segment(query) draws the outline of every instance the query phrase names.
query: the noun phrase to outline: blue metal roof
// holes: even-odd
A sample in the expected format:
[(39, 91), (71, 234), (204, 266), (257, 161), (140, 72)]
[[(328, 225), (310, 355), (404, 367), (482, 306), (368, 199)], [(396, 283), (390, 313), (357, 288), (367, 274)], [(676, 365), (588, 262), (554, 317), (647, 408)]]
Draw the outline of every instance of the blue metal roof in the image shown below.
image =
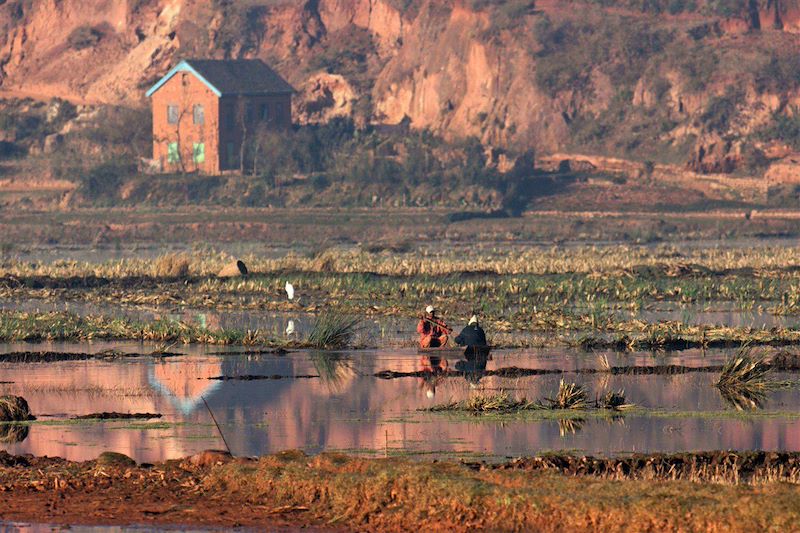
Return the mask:
[(186, 60), (183, 60), (174, 67), (151, 88), (147, 91), (146, 96), (149, 98), (178, 72), (190, 72), (203, 82), (211, 91), (219, 97), (222, 97), (222, 92), (213, 85), (190, 65)]

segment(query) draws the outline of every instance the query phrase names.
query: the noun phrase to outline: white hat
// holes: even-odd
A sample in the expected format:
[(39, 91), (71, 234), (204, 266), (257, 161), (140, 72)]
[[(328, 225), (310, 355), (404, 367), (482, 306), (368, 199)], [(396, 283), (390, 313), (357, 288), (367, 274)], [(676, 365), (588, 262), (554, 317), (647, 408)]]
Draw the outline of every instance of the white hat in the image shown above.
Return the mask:
[(471, 325), (479, 323), (476, 315), (472, 315), (472, 316), (469, 320), (468, 325)]
[(433, 313), (435, 310), (434, 306), (432, 305), (428, 305), (425, 310), (428, 313)]

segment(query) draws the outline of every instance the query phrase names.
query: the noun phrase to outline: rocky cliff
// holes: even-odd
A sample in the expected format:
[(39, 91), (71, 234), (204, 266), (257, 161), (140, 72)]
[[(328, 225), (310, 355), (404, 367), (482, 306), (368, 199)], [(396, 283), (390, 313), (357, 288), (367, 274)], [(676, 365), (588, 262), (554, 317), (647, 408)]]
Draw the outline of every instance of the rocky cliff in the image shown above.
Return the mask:
[(800, 0), (554, 0), (489, 2), (485, 0), (163, 0), (0, 0), (0, 92), (44, 98), (59, 97), (79, 102), (144, 105), (144, 90), (181, 57), (260, 57), (269, 62), (297, 87), (296, 116), (299, 122), (324, 121), (333, 116), (351, 115), (361, 122), (396, 124), (403, 122), (453, 138), (473, 136), (500, 150), (535, 148), (540, 153), (575, 150), (646, 160), (683, 164), (698, 172), (761, 172), (800, 147), (800, 122), (795, 123), (794, 110), (800, 103)]

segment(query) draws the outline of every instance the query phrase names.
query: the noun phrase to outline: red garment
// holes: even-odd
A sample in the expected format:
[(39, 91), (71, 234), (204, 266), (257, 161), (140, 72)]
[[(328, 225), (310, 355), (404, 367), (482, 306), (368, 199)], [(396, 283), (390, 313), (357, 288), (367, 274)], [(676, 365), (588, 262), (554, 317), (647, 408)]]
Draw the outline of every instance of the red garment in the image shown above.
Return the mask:
[(435, 324), (430, 321), (422, 318), (417, 325), (417, 331), (420, 336), (419, 341), (421, 348), (431, 348), (445, 346), (448, 341), (448, 333), (446, 324), (442, 321), (437, 319), (438, 324)]

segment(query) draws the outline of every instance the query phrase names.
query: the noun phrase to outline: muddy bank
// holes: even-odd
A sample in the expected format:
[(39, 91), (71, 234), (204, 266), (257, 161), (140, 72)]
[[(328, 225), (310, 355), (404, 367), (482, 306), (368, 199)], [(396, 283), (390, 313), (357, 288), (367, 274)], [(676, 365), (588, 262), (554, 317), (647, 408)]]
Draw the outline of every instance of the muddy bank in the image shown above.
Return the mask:
[(125, 358), (148, 357), (171, 357), (180, 355), (182, 354), (167, 352), (162, 353), (144, 354), (113, 352), (83, 353), (81, 352), (57, 352), (47, 351), (43, 352), (31, 351), (23, 351), (21, 352), (12, 352), (0, 354), (0, 363), (38, 363), (95, 360), (96, 359), (103, 360)]
[(94, 413), (72, 417), (73, 420), (119, 420), (152, 419), (156, 418), (160, 419), (163, 415), (159, 413), (130, 413), (108, 412), (103, 412), (99, 413)]
[[(120, 524), (235, 527), (307, 527), (338, 530), (374, 531), (378, 530), (411, 531), (442, 529), (464, 531), (479, 529), (559, 531), (568, 530), (713, 530), (740, 531), (793, 529), (800, 517), (799, 487), (771, 480), (786, 480), (800, 459), (797, 454), (734, 455), (722, 452), (668, 456), (633, 456), (625, 462), (603, 464), (601, 459), (548, 456), (519, 460), (495, 466), (449, 462), (417, 462), (401, 459), (361, 459), (338, 454), (307, 455), (291, 450), (257, 459), (233, 458), (222, 452), (207, 452), (182, 460), (137, 465), (119, 454), (103, 454), (98, 460), (76, 463), (56, 458), (22, 457), (0, 452), (0, 520), (63, 524)], [(635, 472), (659, 472), (651, 479), (635, 479)], [(732, 478), (720, 478), (717, 469), (740, 473)], [(674, 474), (692, 470), (699, 475), (682, 477)], [(761, 479), (753, 473), (766, 472)], [(760, 482), (756, 487), (743, 482)]]

